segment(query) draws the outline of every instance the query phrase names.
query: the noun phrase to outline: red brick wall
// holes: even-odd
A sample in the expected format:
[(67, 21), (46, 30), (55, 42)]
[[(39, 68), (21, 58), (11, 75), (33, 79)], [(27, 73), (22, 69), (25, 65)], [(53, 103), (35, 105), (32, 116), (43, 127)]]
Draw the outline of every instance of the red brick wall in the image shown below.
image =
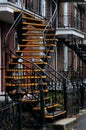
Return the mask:
[(57, 45), (57, 63), (58, 71), (63, 71), (64, 67), (64, 49), (63, 44), (59, 43)]
[[(5, 87), (5, 64), (6, 66), (5, 59), (5, 37), (9, 29), (10, 25), (7, 23), (0, 21), (1, 35), (1, 59), (2, 57), (1, 62), (1, 68), (0, 69), (2, 69), (1, 75), (2, 74), (1, 78), (2, 84), (1, 89), (2, 87), (2, 91), (4, 91)], [(10, 45), (13, 46), (11, 44), (13, 43), (12, 39), (11, 37), (10, 42), (12, 42)]]

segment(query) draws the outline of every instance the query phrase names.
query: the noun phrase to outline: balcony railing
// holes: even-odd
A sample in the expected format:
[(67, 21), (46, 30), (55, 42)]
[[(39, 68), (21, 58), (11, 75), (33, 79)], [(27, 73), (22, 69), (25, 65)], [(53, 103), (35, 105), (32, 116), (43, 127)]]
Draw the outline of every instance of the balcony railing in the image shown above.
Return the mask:
[[(23, 8), (33, 12), (39, 15), (44, 16), (45, 12), (45, 8), (44, 10), (45, 7), (45, 4), (40, 0), (35, 0), (35, 3), (34, 0), (24, 0), (26, 1), (18, 0), (7, 0), (7, 2), (11, 2), (11, 3), (21, 6), (19, 7), (23, 7)], [(22, 4), (22, 2), (23, 2), (23, 3)]]
[(61, 28), (73, 28), (77, 29), (81, 31), (83, 31), (83, 24), (84, 26), (83, 20), (82, 20), (79, 18), (75, 16), (71, 15), (60, 15), (59, 18), (58, 27)]

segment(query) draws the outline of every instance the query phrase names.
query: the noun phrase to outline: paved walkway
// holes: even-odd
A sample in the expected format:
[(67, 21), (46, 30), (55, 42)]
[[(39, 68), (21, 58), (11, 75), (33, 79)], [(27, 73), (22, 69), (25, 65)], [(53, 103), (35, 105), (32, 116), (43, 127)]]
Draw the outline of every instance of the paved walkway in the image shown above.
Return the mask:
[(79, 114), (79, 117), (75, 126), (73, 130), (86, 130), (86, 110), (81, 110)]

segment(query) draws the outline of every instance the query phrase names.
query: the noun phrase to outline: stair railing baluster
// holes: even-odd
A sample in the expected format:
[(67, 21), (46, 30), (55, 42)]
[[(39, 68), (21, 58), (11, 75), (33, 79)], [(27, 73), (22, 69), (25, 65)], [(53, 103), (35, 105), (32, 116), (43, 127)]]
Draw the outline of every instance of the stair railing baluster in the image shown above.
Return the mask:
[(42, 83), (43, 85), (42, 77), (40, 80), (40, 100), (41, 112), (41, 120), (42, 130), (45, 126), (45, 117), (44, 106), (45, 108), (44, 101), (44, 94), (43, 89), (44, 91), (43, 87)]
[[(46, 37), (45, 34), (48, 34), (48, 30), (46, 29), (52, 28), (52, 25), (56, 17), (57, 11), (57, 3), (53, 0), (51, 1), (53, 1), (55, 5), (55, 9), (52, 16), (44, 29), (42, 33), (43, 37), (43, 43), (45, 48), (45, 52), (46, 56), (47, 56), (49, 52), (47, 51), (46, 44), (46, 39), (45, 41)], [(49, 46), (49, 48), (48, 51), (50, 48)]]

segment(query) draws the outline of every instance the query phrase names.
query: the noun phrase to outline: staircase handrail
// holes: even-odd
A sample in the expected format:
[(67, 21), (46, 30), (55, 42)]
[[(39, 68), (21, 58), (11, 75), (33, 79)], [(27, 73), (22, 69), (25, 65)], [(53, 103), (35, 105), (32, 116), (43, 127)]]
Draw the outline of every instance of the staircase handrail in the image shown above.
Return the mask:
[[(51, 78), (48, 73), (44, 72), (41, 68), (41, 67), (36, 64), (32, 61), (22, 58), (22, 60), (31, 64), (38, 69), (48, 78), (54, 83), (55, 83), (56, 85), (57, 81)], [(18, 57), (19, 58), (21, 58), (21, 56), (19, 56), (12, 51), (8, 48), (8, 49), (11, 53), (12, 54)], [(40, 79), (42, 79), (42, 75), (40, 73), (36, 72), (36, 75), (37, 73), (39, 77), (40, 75)], [(39, 99), (35, 97), (37, 96), (33, 95), (34, 98), (38, 101), (39, 101)], [(30, 68), (26, 65), (23, 66), (27, 67), (28, 70)], [(65, 81), (66, 84), (67, 82), (64, 78), (63, 81), (64, 83), (64, 79)], [(58, 101), (59, 103), (64, 106), (63, 104), (59, 102), (59, 99)], [(61, 80), (60, 82), (62, 82)], [(21, 64), (22, 64), (22, 63), (21, 62)], [(58, 73), (58, 72), (57, 71), (57, 73)], [(58, 80), (58, 77), (57, 78)]]
[[(22, 57), (16, 54), (13, 51), (8, 48), (7, 48), (11, 52), (11, 54), (15, 55), (15, 56), (17, 56), (18, 58), (21, 58), (24, 61), (32, 64), (34, 67), (38, 68), (45, 76), (48, 77), (49, 79), (52, 80), (54, 83), (58, 83), (56, 82), (57, 81), (51, 78), (49, 75), (49, 74), (43, 71), (40, 66), (33, 62), (33, 61), (28, 60), (24, 58), (21, 58)], [(61, 75), (62, 77), (66, 82), (68, 82), (68, 79), (66, 78), (61, 74), (57, 70), (57, 74)], [(41, 76), (40, 73), (36, 72), (37, 74), (39, 74), (39, 76)], [(27, 67), (29, 66), (23, 65)], [(56, 70), (53, 69), (54, 71)], [(50, 66), (52, 68), (52, 67)], [(40, 78), (41, 78), (41, 77)], [(58, 77), (57, 78), (58, 78)]]
[(22, 10), (21, 12), (13, 23), (8, 32), (6, 35), (5, 40), (5, 46), (7, 46), (7, 41), (9, 36), (18, 24), (21, 19)]
[[(6, 33), (5, 42), (5, 47), (8, 48), (8, 49), (11, 53), (12, 54), (18, 57), (19, 58), (20, 58), (22, 57), (16, 54), (7, 47), (7, 41), (10, 34), (10, 32), (11, 34), (14, 29), (18, 24), (21, 19), (21, 15), (22, 15), (23, 10), (22, 8), (21, 12), (16, 19), (10, 28), (7, 34)], [(40, 70), (41, 70), (42, 73), (44, 74), (54, 82), (57, 82), (48, 75), (50, 74), (48, 74), (41, 69), (42, 68), (33, 62), (26, 59), (21, 58), (23, 59), (21, 60), (28, 62), (32, 64)], [(55, 2), (56, 7), (54, 12), (51, 18), (50, 19), (50, 20), (46, 26), (43, 32), (44, 33), (45, 32), (47, 27), (49, 26), (52, 21), (53, 20), (55, 20), (53, 18), (56, 13), (57, 9), (57, 6), (55, 1), (53, 0), (54, 4)], [(57, 72), (53, 69), (54, 68), (50, 66), (53, 70), (54, 71), (58, 74), (65, 80), (67, 81), (67, 79), (62, 75), (58, 72)]]
[[(23, 59), (22, 60), (27, 62), (31, 64), (35, 67), (39, 69), (42, 73), (43, 74), (53, 82), (54, 82), (56, 85), (57, 81), (51, 78), (47, 72), (44, 72), (40, 66), (36, 64), (32, 61), (22, 58), (20, 58), (22, 57), (18, 55), (13, 52), (7, 45), (7, 41), (10, 34), (13, 30), (14, 28), (15, 30), (15, 26), (16, 28), (18, 24), (21, 19), (20, 15), (21, 17), (22, 13), (22, 10), (21, 12), (18, 16), (9, 30), (6, 36), (5, 40), (5, 44), (6, 50), (7, 48), (9, 52), (7, 53), (11, 52), (9, 53), (12, 54), (18, 57), (19, 58)], [(50, 24), (51, 24), (52, 20), (54, 20), (55, 17), (54, 17), (56, 13), (57, 7), (57, 5), (55, 9), (55, 10), (53, 14), (53, 15), (48, 23), (45, 28), (43, 32), (43, 35)], [(42, 80), (42, 75), (40, 73), (36, 72), (40, 77)], [(67, 81), (64, 77), (62, 78), (66, 81)], [(25, 65), (23, 65), (27, 67), (29, 66)], [(52, 1), (56, 2), (54, 0)], [(57, 74), (59, 74), (58, 71)], [(11, 54), (10, 56), (12, 56)], [(56, 3), (55, 2), (55, 4), (56, 4)], [(58, 77), (57, 78), (58, 80)]]
[(54, 2), (55, 6), (56, 6), (53, 14), (46, 26), (43, 31), (43, 36), (44, 34), (46, 31), (46, 30), (51, 24), (54, 20), (55, 19), (54, 15), (55, 16), (57, 12), (57, 5), (55, 1), (53, 0), (52, 1)]
[[(44, 34), (45, 34), (47, 28), (50, 27), (51, 23), (53, 23), (53, 22), (55, 18), (55, 16), (57, 12), (57, 3), (53, 0), (52, 1), (54, 2), (55, 6), (56, 6), (53, 14), (46, 26), (43, 31), (43, 41), (45, 46), (45, 38)], [(60, 73), (58, 72), (54, 69), (53, 68), (52, 66), (48, 65), (51, 69), (53, 69), (54, 72), (61, 76), (64, 80), (69, 81), (69, 79), (68, 79)], [(46, 56), (47, 54), (49, 52), (46, 52)], [(55, 35), (54, 38), (55, 40)], [(50, 49), (50, 48), (49, 47), (49, 49)], [(46, 50), (46, 49), (45, 48), (45, 50)]]
[[(57, 11), (57, 5), (55, 1), (53, 0), (51, 1), (53, 1), (55, 5), (55, 9), (53, 14), (47, 24), (42, 33), (43, 37), (43, 43), (45, 47), (45, 52), (46, 50), (46, 48), (45, 43), (46, 45), (45, 38), (45, 31), (47, 34), (46, 30), (50, 27), (51, 27), (53, 22), (56, 17)], [(46, 53), (48, 53), (47, 51)]]
[(52, 66), (48, 64), (48, 67), (53, 70), (56, 74), (57, 75), (61, 76), (65, 81), (69, 82), (69, 79), (67, 78), (61, 73), (55, 70)]

